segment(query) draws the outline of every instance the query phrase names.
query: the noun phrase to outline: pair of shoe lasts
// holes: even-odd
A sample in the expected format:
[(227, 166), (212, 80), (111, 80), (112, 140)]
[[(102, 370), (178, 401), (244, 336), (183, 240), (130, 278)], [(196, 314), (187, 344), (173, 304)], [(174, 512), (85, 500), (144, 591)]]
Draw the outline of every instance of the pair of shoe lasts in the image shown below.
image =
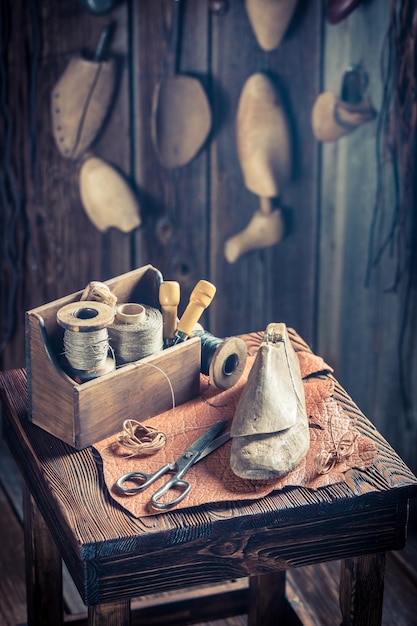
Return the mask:
[(88, 153), (89, 148), (96, 138), (107, 116), (114, 93), (116, 67), (114, 59), (107, 56), (107, 49), (114, 26), (112, 22), (103, 29), (93, 58), (76, 55), (70, 61), (52, 91), (51, 98), (51, 112), (53, 133), (57, 148), (64, 158), (81, 162), (79, 181), (81, 201), (88, 216), (94, 225), (102, 232), (114, 227), (125, 233), (130, 232), (142, 224), (138, 199), (124, 176), (114, 167), (105, 161)]
[(260, 346), (246, 384), (239, 400), (231, 428), (232, 441), (230, 463), (232, 471), (241, 478), (265, 480), (283, 477), (296, 467), (306, 455), (310, 444), (309, 428), (306, 410), (303, 385), (298, 357), (292, 347), (285, 323), (272, 323), (267, 326), (264, 340)]

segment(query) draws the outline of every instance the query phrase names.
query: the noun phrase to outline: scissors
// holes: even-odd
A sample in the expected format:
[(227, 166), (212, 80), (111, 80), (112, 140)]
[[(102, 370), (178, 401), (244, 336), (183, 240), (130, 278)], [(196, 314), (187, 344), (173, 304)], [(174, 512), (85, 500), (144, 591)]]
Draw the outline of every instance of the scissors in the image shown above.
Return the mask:
[[(150, 501), (152, 506), (157, 509), (166, 510), (173, 507), (185, 498), (192, 486), (186, 481), (182, 479), (190, 467), (222, 445), (230, 438), (230, 433), (226, 433), (220, 436), (217, 435), (225, 428), (227, 421), (225, 420), (218, 422), (212, 426), (185, 451), (176, 461), (165, 464), (154, 473), (148, 474), (144, 472), (136, 471), (128, 473), (120, 477), (116, 482), (116, 486), (124, 495), (132, 495), (144, 490), (150, 486), (159, 478), (168, 473), (174, 473), (174, 476), (171, 478), (154, 493)], [(160, 500), (169, 490), (180, 491), (179, 495), (175, 498), (169, 501), (160, 502)], [(128, 482), (138, 483), (135, 487), (128, 487), (124, 485)]]

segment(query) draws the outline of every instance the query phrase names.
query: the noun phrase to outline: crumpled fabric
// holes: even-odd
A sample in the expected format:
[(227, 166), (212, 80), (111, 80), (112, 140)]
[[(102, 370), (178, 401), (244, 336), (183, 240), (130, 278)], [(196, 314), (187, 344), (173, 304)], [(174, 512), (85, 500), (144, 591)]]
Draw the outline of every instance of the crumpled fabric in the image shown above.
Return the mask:
[[(346, 413), (333, 397), (334, 379), (328, 375), (333, 371), (322, 358), (312, 353), (310, 349), (292, 329), (288, 329), (290, 337), (298, 356), (304, 385), (306, 405), (310, 431), (310, 446), (306, 456), (297, 467), (281, 479), (263, 480), (248, 480), (237, 477), (230, 468), (231, 440), (190, 468), (184, 478), (192, 486), (187, 496), (171, 510), (186, 508), (208, 503), (258, 499), (284, 487), (301, 486), (313, 489), (343, 481), (345, 472), (352, 468), (363, 470), (372, 465), (376, 456), (376, 445), (358, 432), (354, 419)], [(229, 429), (240, 396), (255, 358), (256, 351), (262, 340), (263, 332), (243, 336), (248, 346), (248, 358), (244, 372), (239, 380), (232, 388), (222, 391), (209, 384), (208, 376), (201, 375), (200, 395), (186, 403), (148, 419), (140, 414), (140, 406), (137, 415), (131, 418), (166, 433), (167, 444), (154, 455), (145, 457), (131, 456), (131, 452), (116, 443), (116, 435), (97, 442), (93, 446), (101, 458), (105, 483), (113, 499), (136, 518), (163, 512), (150, 507), (150, 497), (172, 474), (166, 475), (145, 490), (132, 495), (121, 494), (115, 487), (116, 480), (124, 474), (136, 470), (151, 474), (163, 465), (176, 459), (213, 424), (220, 420), (228, 420)]]

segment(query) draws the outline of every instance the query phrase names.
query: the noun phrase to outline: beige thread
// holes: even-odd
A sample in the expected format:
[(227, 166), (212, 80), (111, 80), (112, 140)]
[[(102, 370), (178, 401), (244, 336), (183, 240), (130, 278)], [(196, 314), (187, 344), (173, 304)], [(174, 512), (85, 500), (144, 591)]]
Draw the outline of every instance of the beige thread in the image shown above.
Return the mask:
[(149, 456), (154, 454), (165, 446), (167, 438), (163, 432), (151, 426), (147, 426), (136, 420), (128, 419), (123, 422), (123, 431), (116, 436), (116, 444), (131, 451), (131, 456)]
[(336, 446), (336, 444), (332, 427), (332, 416), (330, 416), (330, 433), (332, 438), (333, 446), (330, 450), (320, 450), (314, 459), (314, 466), (317, 474), (327, 474), (334, 468), (336, 464), (341, 462), (345, 459), (352, 455), (358, 434), (351, 431), (346, 431), (342, 436)]

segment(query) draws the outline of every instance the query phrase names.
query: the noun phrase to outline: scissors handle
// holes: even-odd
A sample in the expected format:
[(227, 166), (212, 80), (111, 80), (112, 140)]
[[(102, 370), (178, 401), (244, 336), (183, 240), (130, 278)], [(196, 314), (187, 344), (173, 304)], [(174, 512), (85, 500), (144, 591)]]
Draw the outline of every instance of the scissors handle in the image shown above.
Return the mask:
[[(122, 491), (123, 493), (132, 495), (146, 489), (160, 477), (172, 470), (171, 464), (166, 464), (154, 473), (150, 474), (138, 471), (130, 472), (122, 476), (118, 479), (116, 484), (118, 489)], [(126, 487), (125, 482), (133, 482), (137, 484), (133, 487)]]
[[(166, 510), (173, 507), (184, 499), (190, 490), (191, 486), (188, 482), (180, 479), (176, 476), (174, 476), (158, 489), (153, 495), (151, 499), (151, 505), (155, 508), (161, 510)], [(161, 497), (171, 490), (180, 492), (178, 496), (172, 500), (160, 502)]]

